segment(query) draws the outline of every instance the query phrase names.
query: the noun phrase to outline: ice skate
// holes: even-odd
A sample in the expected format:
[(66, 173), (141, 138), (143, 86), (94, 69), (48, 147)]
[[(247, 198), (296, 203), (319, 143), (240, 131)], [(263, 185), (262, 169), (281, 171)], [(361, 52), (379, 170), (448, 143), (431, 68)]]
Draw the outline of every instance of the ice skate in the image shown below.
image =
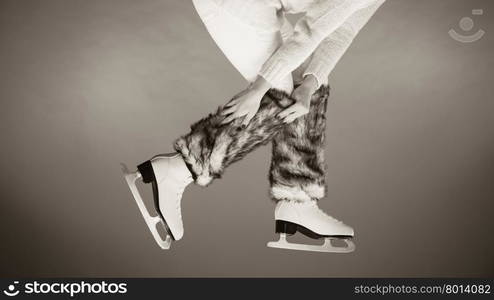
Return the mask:
[[(276, 207), (275, 211), (276, 233), (280, 234), (279, 240), (267, 243), (267, 247), (321, 252), (348, 253), (355, 250), (355, 246), (352, 240), (354, 233), (353, 229), (323, 212), (317, 205), (316, 201), (312, 200), (307, 202), (283, 201), (279, 201)], [(312, 239), (324, 239), (323, 245), (298, 244), (287, 242), (287, 236), (295, 234), (297, 231)], [(346, 247), (338, 247), (331, 244), (332, 240), (340, 240), (346, 243)]]
[[(123, 163), (122, 168), (125, 178), (141, 212), (152, 234), (159, 246), (163, 249), (169, 249), (172, 240), (181, 240), (184, 231), (181, 210), (181, 201), (182, 195), (187, 185), (193, 181), (191, 174), (185, 164), (180, 154), (175, 153), (171, 154), (158, 155), (138, 166), (136, 172), (130, 172)], [(139, 178), (145, 183), (152, 183), (154, 203), (157, 215), (153, 217), (147, 209), (137, 188), (136, 182)], [(164, 240), (160, 235), (157, 228), (158, 224), (163, 227), (167, 234)]]

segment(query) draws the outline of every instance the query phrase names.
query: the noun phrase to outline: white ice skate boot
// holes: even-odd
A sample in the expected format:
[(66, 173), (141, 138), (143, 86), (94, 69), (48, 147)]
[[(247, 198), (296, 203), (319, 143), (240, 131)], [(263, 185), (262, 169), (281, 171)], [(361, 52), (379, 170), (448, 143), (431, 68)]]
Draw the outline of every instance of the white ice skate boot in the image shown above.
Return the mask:
[[(125, 178), (141, 212), (152, 234), (159, 246), (163, 249), (170, 249), (171, 240), (181, 240), (184, 231), (181, 210), (181, 201), (182, 195), (187, 185), (193, 181), (192, 176), (179, 153), (158, 155), (138, 166), (136, 172), (129, 172), (125, 165), (122, 163)], [(151, 216), (144, 203), (135, 183), (140, 177), (144, 183), (152, 183), (154, 202), (157, 216)], [(168, 234), (165, 239), (160, 236), (157, 229), (157, 224), (161, 224)]]
[[(354, 235), (353, 229), (323, 212), (317, 205), (317, 201), (313, 200), (305, 202), (285, 201), (278, 201), (275, 211), (276, 233), (280, 233), (280, 240), (267, 243), (267, 247), (311, 251), (324, 252), (347, 253), (355, 250), (355, 245), (351, 240)], [(285, 236), (295, 234), (297, 231), (313, 239), (320, 239), (324, 238), (324, 243), (320, 245), (297, 244), (288, 242)], [(331, 240), (341, 240), (346, 243), (346, 247), (336, 247), (331, 244)]]

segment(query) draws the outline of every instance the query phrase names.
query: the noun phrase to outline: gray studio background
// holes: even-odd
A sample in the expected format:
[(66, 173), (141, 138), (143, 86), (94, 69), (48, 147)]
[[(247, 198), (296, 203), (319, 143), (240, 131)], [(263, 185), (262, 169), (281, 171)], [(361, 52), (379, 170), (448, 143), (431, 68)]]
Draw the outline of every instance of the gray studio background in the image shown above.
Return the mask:
[[(228, 169), (223, 179), (205, 189), (195, 186), (186, 191), (183, 201), (185, 236), (168, 251), (161, 251), (152, 238), (122, 177), (119, 162), (133, 166), (157, 153), (170, 151), (173, 139), (188, 131), (188, 126), (245, 87), (245, 82), (219, 51), (198, 18), (190, 1), (168, 0), (45, 0), (0, 0), (0, 188), (0, 276), (12, 276), (390, 276), (494, 276), (494, 103), (493, 96), (494, 2), (487, 0), (388, 0), (359, 36), (331, 75), (332, 95), (329, 107), (327, 133), (328, 197), (320, 203), (324, 210), (356, 228), (357, 252), (346, 255), (299, 252), (266, 248), (266, 243), (275, 238), (273, 208), (267, 194), (270, 146), (262, 148)], [(452, 27), (461, 32), (458, 21), (463, 17), (471, 17), (475, 22), (472, 32), (482, 29), (486, 32), (482, 39), (469, 45), (453, 40), (447, 33)], [(472, 16), (471, 9), (484, 9), (483, 16)]]

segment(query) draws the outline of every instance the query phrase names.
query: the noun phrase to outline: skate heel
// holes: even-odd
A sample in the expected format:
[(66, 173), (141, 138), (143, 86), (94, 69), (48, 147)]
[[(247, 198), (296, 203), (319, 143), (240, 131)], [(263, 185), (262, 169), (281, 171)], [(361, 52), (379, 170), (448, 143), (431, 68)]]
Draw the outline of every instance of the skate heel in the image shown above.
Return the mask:
[(293, 223), (285, 221), (280, 220), (276, 220), (276, 227), (275, 232), (278, 233), (295, 234), (297, 230), (297, 225)]
[(155, 175), (150, 160), (147, 161), (137, 166), (137, 168), (141, 175), (142, 175), (142, 179), (144, 183), (149, 183), (155, 181)]

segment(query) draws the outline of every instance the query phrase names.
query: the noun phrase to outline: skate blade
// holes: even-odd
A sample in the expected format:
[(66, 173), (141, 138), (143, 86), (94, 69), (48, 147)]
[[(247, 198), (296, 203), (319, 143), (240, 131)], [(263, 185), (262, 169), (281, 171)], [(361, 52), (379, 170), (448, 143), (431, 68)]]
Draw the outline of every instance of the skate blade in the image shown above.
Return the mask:
[(125, 176), (125, 179), (131, 191), (139, 209), (147, 225), (159, 247), (166, 250), (170, 248), (171, 242), (171, 237), (168, 233), (165, 239), (163, 240), (157, 229), (157, 225), (160, 224), (167, 233), (167, 229), (162, 219), (158, 216), (151, 216), (145, 205), (139, 192), (136, 185), (136, 180), (142, 177), (139, 172), (130, 172), (125, 164), (121, 163), (122, 170)]
[[(325, 238), (324, 243), (320, 245), (297, 244), (288, 242), (286, 238), (286, 234), (282, 233), (280, 235), (280, 239), (277, 241), (268, 242), (266, 247), (285, 249), (307, 251), (317, 252), (338, 253), (349, 253), (355, 251), (355, 245), (352, 240), (348, 239), (330, 238)], [(345, 241), (347, 247), (336, 247), (331, 244), (332, 239)]]

